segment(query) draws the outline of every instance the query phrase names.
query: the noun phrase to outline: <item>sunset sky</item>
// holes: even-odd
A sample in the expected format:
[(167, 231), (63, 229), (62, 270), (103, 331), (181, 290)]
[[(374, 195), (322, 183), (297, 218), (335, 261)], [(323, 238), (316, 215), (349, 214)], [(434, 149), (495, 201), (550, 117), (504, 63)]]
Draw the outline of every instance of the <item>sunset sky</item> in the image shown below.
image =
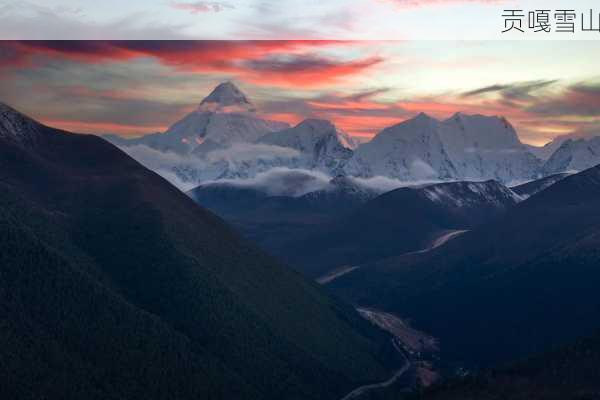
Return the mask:
[(600, 132), (600, 74), (596, 63), (600, 48), (600, 41), (308, 41), (138, 41), (0, 42), (0, 100), (50, 125), (84, 133), (114, 133), (131, 136), (164, 130), (196, 106), (222, 80), (232, 79), (255, 103), (260, 114), (270, 118), (294, 123), (308, 117), (327, 118), (352, 135), (369, 137), (385, 127), (409, 118), (422, 111), (440, 118), (447, 117), (457, 111), (505, 116), (515, 125), (522, 140), (534, 144), (543, 144), (558, 135), (574, 132)]

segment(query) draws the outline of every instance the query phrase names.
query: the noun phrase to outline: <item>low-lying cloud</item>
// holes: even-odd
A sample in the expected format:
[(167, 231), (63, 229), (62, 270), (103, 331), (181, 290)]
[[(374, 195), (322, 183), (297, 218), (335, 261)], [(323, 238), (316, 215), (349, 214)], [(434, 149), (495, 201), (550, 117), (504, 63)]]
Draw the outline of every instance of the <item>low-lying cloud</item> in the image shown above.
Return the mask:
[(383, 193), (404, 187), (416, 187), (443, 182), (439, 180), (426, 180), (404, 181), (383, 176), (377, 176), (369, 178), (348, 177), (358, 185), (363, 187), (380, 193)]
[[(214, 150), (208, 153), (205, 160), (192, 155), (182, 155), (172, 152), (162, 152), (144, 145), (120, 146), (122, 150), (142, 164), (160, 175), (182, 191), (187, 191), (199, 185), (227, 185), (258, 190), (263, 192), (270, 196), (281, 196), (298, 197), (314, 191), (321, 190), (334, 189), (334, 184), (330, 183), (333, 177), (321, 171), (283, 167), (274, 167), (246, 178), (202, 180), (202, 176), (207, 176), (207, 172), (216, 165), (223, 162), (229, 162), (234, 163), (229, 167), (238, 168), (245, 161), (256, 161), (257, 157), (294, 157), (299, 154), (294, 150), (276, 146), (239, 143), (225, 149)], [(422, 180), (412, 181), (404, 181), (382, 176), (362, 178), (348, 176), (348, 179), (356, 185), (370, 191), (380, 194), (403, 187), (410, 187), (421, 186), (441, 182), (438, 180), (431, 180), (424, 176)], [(177, 173), (186, 170), (186, 174)], [(197, 179), (193, 179), (194, 175), (195, 170)], [(190, 175), (184, 180), (184, 175)]]
[(251, 188), (262, 191), (271, 196), (285, 196), (298, 197), (310, 192), (326, 188), (329, 184), (331, 177), (321, 172), (310, 170), (277, 167), (258, 174), (254, 177), (246, 179), (238, 179), (230, 180), (226, 179), (205, 183), (207, 184), (228, 185), (247, 188)]
[[(322, 172), (312, 170), (277, 167), (256, 175), (255, 177), (246, 179), (225, 179), (204, 183), (208, 185), (228, 185), (243, 188), (247, 188), (261, 191), (270, 196), (283, 196), (298, 197), (311, 192), (319, 190), (323, 190), (334, 189), (334, 185), (331, 181), (332, 177)], [(369, 178), (349, 177), (347, 179), (357, 186), (370, 191), (380, 194), (403, 187), (415, 187), (438, 183), (442, 181), (433, 180), (403, 181), (382, 176), (377, 176)]]
[(207, 167), (207, 163), (197, 157), (180, 155), (173, 152), (162, 152), (145, 145), (136, 145), (132, 146), (119, 146), (119, 148), (144, 166), (160, 175), (182, 191), (186, 191), (198, 185), (196, 181), (189, 181), (182, 179), (175, 171), (173, 167), (195, 169), (203, 169)]

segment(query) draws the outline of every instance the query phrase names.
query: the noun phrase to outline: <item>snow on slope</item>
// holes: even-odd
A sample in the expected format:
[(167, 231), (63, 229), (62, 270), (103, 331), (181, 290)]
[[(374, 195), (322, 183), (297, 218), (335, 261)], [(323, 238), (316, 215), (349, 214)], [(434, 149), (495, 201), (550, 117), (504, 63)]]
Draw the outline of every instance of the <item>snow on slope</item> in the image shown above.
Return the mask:
[(215, 112), (219, 111), (224, 112), (253, 112), (257, 110), (242, 91), (229, 80), (218, 85), (207, 97), (203, 99), (199, 107), (199, 111), (204, 111)]
[[(308, 119), (291, 128), (266, 134), (253, 143), (234, 143), (217, 149), (212, 143), (209, 148), (202, 156), (206, 164), (201, 173), (195, 172), (194, 177), (197, 181), (224, 179), (248, 179), (275, 168), (310, 170), (321, 172), (333, 176), (339, 172), (342, 166), (353, 154), (352, 150), (356, 145), (352, 138), (340, 131), (328, 121), (312, 119)], [(193, 154), (199, 154), (198, 149), (205, 147), (208, 140), (195, 150)], [(189, 170), (187, 176), (191, 176)]]
[(477, 180), (494, 179), (504, 182), (536, 178), (540, 163), (519, 140), (513, 127), (503, 118), (474, 115), (466, 115), (459, 113), (444, 121), (440, 121), (421, 113), (417, 117), (385, 129), (375, 136), (372, 141), (360, 146), (346, 165), (345, 170), (348, 174), (366, 177), (380, 175), (405, 180), (437, 179), (442, 180)]
[(40, 125), (32, 119), (29, 118), (10, 107), (0, 102), (0, 138), (2, 138), (18, 142), (26, 145), (34, 144), (36, 141), (40, 131)]
[(525, 145), (530, 152), (539, 159), (543, 161), (548, 160), (551, 156), (560, 146), (566, 138), (564, 139), (556, 139), (542, 146)]
[(545, 163), (543, 167), (544, 174), (547, 175), (564, 172), (581, 171), (592, 167), (596, 165), (600, 164), (600, 136), (589, 139), (569, 139), (564, 142)]
[(440, 122), (422, 113), (415, 118), (384, 129), (370, 141), (358, 147), (353, 157), (349, 160), (344, 169), (347, 174), (360, 177), (384, 176), (408, 181), (413, 180), (438, 179), (450, 179), (457, 174), (445, 150), (439, 134)]
[(520, 141), (512, 125), (504, 118), (479, 115), (467, 115), (459, 113), (442, 122), (442, 130), (440, 135), (447, 153), (456, 171), (456, 178), (463, 179), (494, 179), (504, 182), (510, 182), (533, 178), (537, 176), (540, 163)]
[(590, 131), (581, 131), (557, 136), (554, 139), (543, 146), (540, 147), (531, 145), (527, 145), (528, 148), (535, 156), (544, 161), (547, 161), (561, 146), (565, 142), (570, 139), (576, 140), (579, 139), (590, 139), (598, 135), (598, 133)]
[(423, 192), (426, 197), (433, 202), (443, 204), (448, 207), (453, 208), (460, 208), (477, 204), (485, 204), (497, 206), (503, 208), (520, 202), (522, 198), (510, 189), (498, 182), (493, 180), (483, 182), (459, 182), (436, 184), (417, 189)]
[(127, 140), (106, 136), (107, 140), (121, 146), (136, 145), (145, 145), (162, 152), (173, 152), (179, 154), (190, 154), (206, 140), (226, 146), (240, 142), (253, 142), (267, 133), (287, 128), (290, 126), (286, 123), (261, 119), (254, 114), (254, 107), (242, 92), (232, 82), (225, 82), (218, 85), (207, 97), (203, 99), (198, 108), (176, 122), (164, 133), (157, 133), (144, 136), (140, 138)]
[(278, 132), (268, 134), (259, 139), (257, 143), (266, 144), (295, 149), (300, 153), (300, 158), (296, 160), (295, 167), (313, 169), (334, 174), (353, 153), (356, 144), (350, 136), (339, 130), (330, 121), (314, 119), (306, 119), (294, 127)]
[(566, 173), (560, 173), (546, 176), (537, 180), (530, 181), (510, 188), (512, 190), (524, 199), (526, 199), (546, 189), (566, 177), (572, 174), (568, 172)]

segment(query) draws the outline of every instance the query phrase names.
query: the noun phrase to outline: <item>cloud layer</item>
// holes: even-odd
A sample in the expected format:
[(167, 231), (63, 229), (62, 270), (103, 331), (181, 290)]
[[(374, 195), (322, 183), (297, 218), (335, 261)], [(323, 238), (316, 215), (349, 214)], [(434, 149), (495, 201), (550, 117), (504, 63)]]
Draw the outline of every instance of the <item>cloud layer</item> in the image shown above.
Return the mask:
[(239, 187), (250, 188), (261, 191), (271, 196), (286, 196), (297, 197), (327, 187), (331, 178), (325, 174), (311, 170), (280, 168), (274, 168), (258, 174), (254, 177), (246, 179), (237, 179), (229, 180), (225, 179), (214, 182), (206, 182), (206, 184), (211, 184), (227, 185)]

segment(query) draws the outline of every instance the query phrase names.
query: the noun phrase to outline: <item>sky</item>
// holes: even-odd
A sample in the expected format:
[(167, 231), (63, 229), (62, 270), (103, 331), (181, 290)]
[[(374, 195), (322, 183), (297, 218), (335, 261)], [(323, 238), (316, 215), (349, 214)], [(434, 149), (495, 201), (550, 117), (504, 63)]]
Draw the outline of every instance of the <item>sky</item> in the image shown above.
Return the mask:
[(577, 12), (577, 18), (593, 9), (596, 15), (600, 10), (597, 0), (282, 0), (25, 0), (0, 0), (0, 39), (7, 39), (272, 39), (286, 39), (419, 40), (428, 39), (441, 40), (533, 39), (581, 38), (597, 40), (598, 32), (553, 33), (512, 31), (502, 34), (505, 22), (502, 17), (505, 9), (521, 9), (525, 11), (540, 9), (553, 10), (571, 8)]
[(309, 117), (328, 119), (350, 134), (367, 140), (382, 129), (424, 112), (438, 118), (446, 118), (457, 112), (505, 116), (515, 127), (523, 142), (540, 145), (561, 134), (600, 134), (600, 76), (595, 61), (600, 53), (600, 41), (323, 41), (298, 41), (0, 41), (0, 100), (50, 125), (77, 132), (133, 136), (162, 131), (194, 109), (215, 85), (225, 80), (234, 81), (254, 103), (261, 117), (295, 123)]

